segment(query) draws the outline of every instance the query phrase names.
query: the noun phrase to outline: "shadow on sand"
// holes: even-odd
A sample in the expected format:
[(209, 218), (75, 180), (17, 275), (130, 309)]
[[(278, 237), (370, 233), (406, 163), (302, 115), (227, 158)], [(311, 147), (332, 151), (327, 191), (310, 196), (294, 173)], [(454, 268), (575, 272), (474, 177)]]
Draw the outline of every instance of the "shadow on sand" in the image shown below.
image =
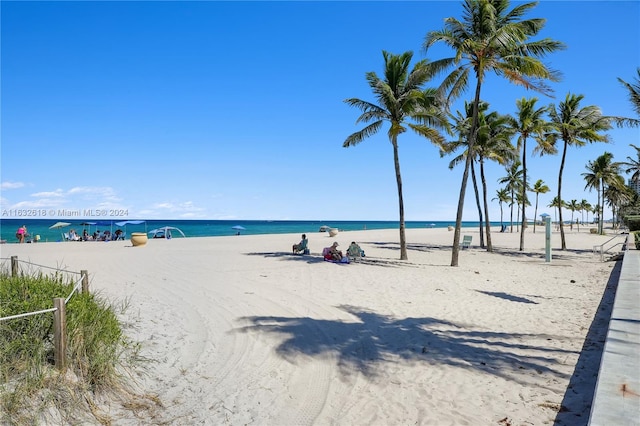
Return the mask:
[[(404, 361), (421, 362), (427, 365), (442, 364), (465, 369), (475, 369), (521, 383), (526, 377), (522, 370), (529, 370), (529, 375), (550, 374), (556, 377), (567, 377), (554, 367), (560, 355), (569, 351), (526, 342), (563, 338), (558, 336), (523, 334), (509, 334), (496, 332), (468, 330), (462, 326), (451, 322), (429, 317), (399, 319), (352, 306), (343, 305), (338, 308), (354, 316), (354, 321), (323, 320), (304, 317), (255, 316), (239, 318), (243, 321), (249, 321), (250, 325), (233, 330), (237, 332), (267, 333), (279, 336), (282, 340), (275, 349), (280, 356), (294, 363), (298, 355), (334, 357), (343, 374), (348, 375), (356, 371), (368, 376), (375, 376), (377, 367), (385, 363), (395, 363)], [(524, 349), (529, 355), (520, 355)]]
[[(251, 252), (245, 254), (251, 256), (262, 256), (266, 258), (277, 258), (283, 261), (302, 262), (310, 264), (319, 263), (332, 263), (336, 265), (345, 266), (349, 264), (333, 262), (326, 262), (320, 253), (316, 254), (314, 253), (307, 255), (292, 254), (291, 252)], [(405, 261), (396, 260), (385, 258), (379, 258), (365, 257), (357, 260), (356, 263), (370, 265), (386, 267), (418, 267), (418, 265)]]
[(610, 275), (606, 288), (586, 337), (573, 373), (554, 422), (554, 426), (570, 426), (587, 425), (593, 399), (605, 341), (609, 326), (613, 305), (622, 267), (622, 261), (617, 261)]

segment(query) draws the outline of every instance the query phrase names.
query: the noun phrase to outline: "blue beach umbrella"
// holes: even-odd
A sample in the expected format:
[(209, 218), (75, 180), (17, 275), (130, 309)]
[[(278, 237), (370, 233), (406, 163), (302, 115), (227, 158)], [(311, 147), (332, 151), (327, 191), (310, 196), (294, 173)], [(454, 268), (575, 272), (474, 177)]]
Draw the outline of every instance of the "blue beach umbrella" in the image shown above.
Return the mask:
[(240, 231), (245, 230), (247, 229), (245, 227), (238, 225), (236, 225), (231, 228), (235, 230), (236, 230), (238, 235), (240, 234)]

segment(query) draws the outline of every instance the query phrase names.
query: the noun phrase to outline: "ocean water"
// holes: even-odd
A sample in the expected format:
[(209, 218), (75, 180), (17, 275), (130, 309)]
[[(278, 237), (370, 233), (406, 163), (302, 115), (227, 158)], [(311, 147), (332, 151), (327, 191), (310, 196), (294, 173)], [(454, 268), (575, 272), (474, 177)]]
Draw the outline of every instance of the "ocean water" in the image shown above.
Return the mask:
[[(169, 226), (178, 228), (188, 237), (208, 237), (237, 235), (238, 231), (242, 235), (300, 233), (312, 234), (318, 232), (321, 226), (327, 226), (345, 231), (371, 229), (396, 229), (400, 226), (398, 221), (282, 221), (246, 220), (149, 220), (142, 224), (134, 225), (116, 226), (117, 221), (91, 220), (84, 221), (80, 220), (32, 219), (0, 219), (0, 239), (9, 243), (17, 243), (16, 232), (19, 227), (23, 225), (27, 226), (28, 233), (33, 239), (36, 234), (40, 236), (39, 242), (57, 242), (63, 240), (63, 233), (73, 229), (81, 236), (84, 228), (91, 234), (96, 230), (102, 231), (109, 230), (113, 233), (116, 229), (123, 229), (128, 236), (131, 232), (149, 232), (159, 227)], [(411, 221), (405, 223), (406, 228), (441, 228), (455, 225), (455, 221)], [(56, 222), (65, 222), (71, 225), (56, 229), (50, 229)], [(463, 227), (478, 227), (478, 222), (463, 222)], [(182, 238), (176, 231), (171, 234), (175, 238)], [(234, 229), (239, 226), (245, 229)]]

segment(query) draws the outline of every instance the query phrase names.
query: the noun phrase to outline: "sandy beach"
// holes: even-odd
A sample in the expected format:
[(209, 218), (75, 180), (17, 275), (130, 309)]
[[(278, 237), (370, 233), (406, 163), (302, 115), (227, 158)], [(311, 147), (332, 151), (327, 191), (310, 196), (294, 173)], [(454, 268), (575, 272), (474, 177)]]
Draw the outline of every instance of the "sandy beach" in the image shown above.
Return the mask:
[[(567, 251), (560, 251), (560, 233), (552, 234), (553, 260), (545, 263), (543, 227), (538, 227), (535, 234), (527, 228), (524, 252), (518, 251), (520, 234), (492, 232), (494, 254), (479, 248), (478, 229), (463, 229), (462, 235), (473, 235), (471, 248), (460, 253), (459, 267), (450, 267), (453, 233), (445, 229), (407, 229), (409, 261), (399, 261), (398, 230), (343, 231), (332, 239), (325, 233), (308, 233), (311, 255), (290, 255), (291, 247), (301, 236), (294, 234), (151, 240), (144, 247), (132, 247), (130, 241), (11, 244), (1, 245), (2, 257), (18, 256), (20, 260), (77, 271), (89, 270), (91, 288), (115, 303), (127, 300), (130, 305), (125, 315), (127, 335), (142, 343), (143, 355), (155, 361), (136, 377), (141, 389), (158, 397), (164, 407), (136, 418), (112, 406), (113, 424), (232, 425), (553, 425), (568, 388), (616, 262), (601, 262), (591, 249), (613, 237), (590, 234), (586, 228), (566, 230)], [(320, 252), (335, 240), (345, 252), (351, 241), (357, 241), (367, 254), (361, 261), (349, 264), (323, 262)], [(566, 407), (566, 425), (572, 417), (586, 424), (590, 401)], [(593, 390), (587, 389), (596, 368), (584, 381), (570, 383), (576, 401)]]

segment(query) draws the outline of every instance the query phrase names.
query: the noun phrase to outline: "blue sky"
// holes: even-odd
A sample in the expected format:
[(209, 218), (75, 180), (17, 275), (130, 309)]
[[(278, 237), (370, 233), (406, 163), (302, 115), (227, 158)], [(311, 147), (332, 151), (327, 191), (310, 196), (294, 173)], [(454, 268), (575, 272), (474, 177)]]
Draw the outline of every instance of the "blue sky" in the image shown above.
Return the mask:
[[(375, 102), (364, 76), (368, 70), (382, 74), (382, 49), (398, 54), (412, 49), (415, 59), (438, 59), (453, 54), (444, 46), (435, 46), (426, 54), (421, 47), (427, 31), (441, 29), (445, 17), (463, 18), (459, 1), (380, 2), (1, 2), (1, 208), (5, 219), (16, 209), (37, 209), (51, 217), (60, 210), (126, 210), (129, 219), (398, 220), (398, 203), (392, 149), (386, 135), (387, 128), (355, 147), (342, 148), (345, 138), (363, 126), (355, 124), (360, 112), (342, 102), (352, 97)], [(483, 87), (483, 98), (497, 111), (514, 114), (516, 98), (537, 96), (541, 105), (561, 102), (569, 92), (585, 95), (583, 105), (598, 105), (606, 115), (634, 116), (626, 92), (616, 78), (632, 82), (640, 62), (640, 1), (543, 1), (526, 17), (544, 17), (548, 22), (540, 36), (565, 42), (567, 49), (547, 57), (544, 62), (563, 73), (563, 81), (552, 84), (556, 99), (520, 89), (492, 76)], [(448, 170), (448, 163), (427, 140), (406, 132), (399, 140), (406, 220), (454, 220), (463, 167)], [(584, 191), (585, 164), (608, 150), (618, 162), (636, 154), (629, 144), (640, 145), (638, 128), (610, 130), (611, 143), (570, 149), (563, 177), (563, 198), (597, 202), (597, 193)], [(540, 197), (539, 212), (553, 213), (547, 206), (556, 193), (560, 156), (534, 157), (527, 155), (531, 183), (542, 178), (552, 191)], [(486, 167), (490, 199), (500, 187), (496, 180), (506, 174), (503, 167), (491, 163)], [(463, 220), (477, 220), (476, 206), (469, 186)], [(500, 221), (499, 204), (492, 203), (489, 219)], [(457, 109), (472, 96), (472, 89), (459, 102)]]

